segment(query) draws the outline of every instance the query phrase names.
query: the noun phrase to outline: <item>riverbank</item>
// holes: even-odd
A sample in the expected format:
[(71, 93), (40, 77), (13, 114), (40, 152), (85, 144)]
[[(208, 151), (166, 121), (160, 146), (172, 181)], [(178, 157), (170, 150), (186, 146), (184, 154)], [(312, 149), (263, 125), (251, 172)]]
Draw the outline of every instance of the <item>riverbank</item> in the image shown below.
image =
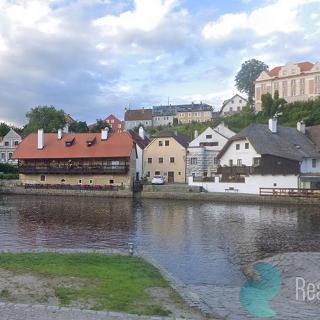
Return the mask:
[(201, 319), (200, 315), (192, 311), (172, 288), (157, 269), (140, 257), (133, 257), (122, 255), (108, 255), (100, 253), (89, 253), (81, 252), (69, 253), (47, 252), (26, 252), (14, 253), (0, 253), (0, 282), (1, 286), (0, 297), (1, 302), (32, 305), (45, 304), (58, 308), (67, 307), (97, 311), (115, 311), (147, 316), (154, 316), (196, 319)]
[(0, 194), (27, 195), (60, 196), (102, 197), (105, 198), (124, 198), (151, 199), (189, 200), (196, 201), (204, 201), (220, 203), (227, 203), (265, 205), (288, 205), (315, 206), (320, 205), (320, 198), (287, 197), (285, 196), (263, 196), (250, 194), (234, 193), (217, 193), (201, 192), (200, 187), (190, 187), (186, 185), (175, 185), (155, 186), (147, 185), (142, 192), (134, 193), (128, 190), (108, 191), (80, 190), (41, 189), (25, 189), (18, 181), (2, 181), (0, 184)]

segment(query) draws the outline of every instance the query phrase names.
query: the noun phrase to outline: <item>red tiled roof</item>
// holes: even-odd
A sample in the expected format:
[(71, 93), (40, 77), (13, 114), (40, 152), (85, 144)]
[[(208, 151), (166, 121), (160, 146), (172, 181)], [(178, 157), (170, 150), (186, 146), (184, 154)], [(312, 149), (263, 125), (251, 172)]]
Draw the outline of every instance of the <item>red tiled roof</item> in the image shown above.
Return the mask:
[[(309, 62), (303, 62), (295, 64), (298, 65), (302, 73), (303, 72), (309, 71), (313, 68), (314, 64)], [(280, 71), (283, 66), (277, 66), (268, 72), (271, 77), (275, 77), (279, 76), (279, 73)]]
[[(37, 134), (30, 134), (20, 143), (13, 155), (13, 159), (61, 159), (84, 158), (123, 158), (130, 157), (133, 146), (133, 141), (131, 137), (128, 133), (111, 133), (106, 141), (101, 141), (101, 134), (97, 133), (64, 134), (62, 139), (58, 141), (57, 134), (54, 133), (44, 134), (44, 147), (41, 151), (37, 149)], [(65, 142), (73, 139), (75, 137), (75, 141), (72, 146), (66, 147)], [(95, 143), (89, 147), (86, 145), (88, 140), (92, 140), (96, 138)]]
[(125, 121), (129, 121), (144, 120), (152, 120), (152, 109), (140, 109), (136, 110), (127, 110), (125, 113)]

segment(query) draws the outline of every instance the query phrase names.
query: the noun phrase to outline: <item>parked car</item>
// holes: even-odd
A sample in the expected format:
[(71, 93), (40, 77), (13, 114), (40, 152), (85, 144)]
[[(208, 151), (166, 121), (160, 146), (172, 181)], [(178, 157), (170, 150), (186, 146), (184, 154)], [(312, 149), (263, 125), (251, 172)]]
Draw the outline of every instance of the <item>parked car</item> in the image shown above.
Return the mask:
[(159, 175), (155, 175), (152, 180), (152, 184), (155, 185), (161, 185), (165, 184), (165, 181), (163, 176)]

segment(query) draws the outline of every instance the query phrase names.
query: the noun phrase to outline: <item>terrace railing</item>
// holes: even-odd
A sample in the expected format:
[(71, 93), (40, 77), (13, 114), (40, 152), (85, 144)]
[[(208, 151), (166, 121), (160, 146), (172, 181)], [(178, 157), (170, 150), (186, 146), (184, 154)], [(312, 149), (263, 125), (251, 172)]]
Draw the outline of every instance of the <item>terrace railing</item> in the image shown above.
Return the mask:
[(316, 198), (320, 198), (320, 189), (309, 189), (289, 188), (260, 188), (260, 194), (261, 196), (265, 196), (292, 197), (297, 197)]

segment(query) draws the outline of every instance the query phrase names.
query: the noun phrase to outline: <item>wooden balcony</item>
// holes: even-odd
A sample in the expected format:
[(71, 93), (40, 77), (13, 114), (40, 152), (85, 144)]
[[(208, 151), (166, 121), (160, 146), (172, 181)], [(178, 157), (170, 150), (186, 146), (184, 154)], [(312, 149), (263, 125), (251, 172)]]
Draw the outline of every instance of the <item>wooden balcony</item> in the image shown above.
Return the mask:
[(248, 175), (252, 174), (257, 173), (257, 170), (255, 170), (259, 167), (245, 166), (233, 166), (231, 167), (218, 167), (217, 172), (219, 173), (217, 174), (228, 175)]
[(94, 166), (96, 167), (88, 166), (75, 167), (73, 166), (54, 167), (52, 166), (41, 167), (29, 166), (19, 166), (19, 173), (26, 174), (127, 174), (129, 171), (129, 165), (109, 165), (105, 166)]

